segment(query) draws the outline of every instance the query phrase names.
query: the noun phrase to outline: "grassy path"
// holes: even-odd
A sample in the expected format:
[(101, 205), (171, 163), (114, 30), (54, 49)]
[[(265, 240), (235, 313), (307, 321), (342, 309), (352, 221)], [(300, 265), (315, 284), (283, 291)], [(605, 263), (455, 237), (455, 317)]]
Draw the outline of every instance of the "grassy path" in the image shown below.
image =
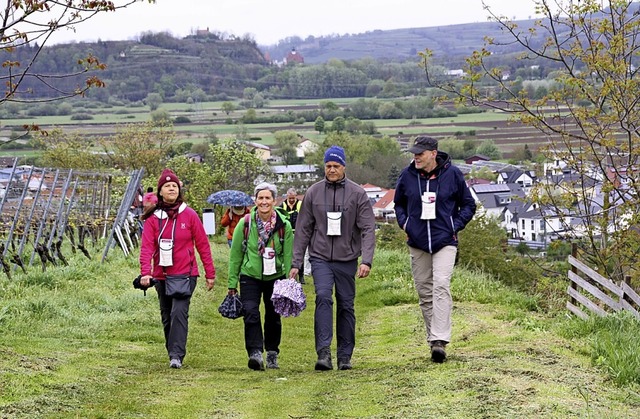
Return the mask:
[[(222, 318), (216, 310), (225, 293), (222, 273), (215, 293), (206, 293), (200, 283), (191, 307), (189, 347), (183, 370), (168, 369), (154, 290), (146, 297), (129, 286), (136, 263), (125, 261), (111, 266), (82, 264), (51, 273), (45, 279), (57, 278), (54, 285), (43, 286), (37, 278), (21, 283), (2, 282), (0, 322), (6, 332), (0, 342), (0, 418), (308, 418), (547, 418), (640, 418), (640, 398), (633, 388), (618, 388), (606, 381), (602, 372), (590, 366), (582, 343), (562, 340), (542, 326), (549, 320), (505, 306), (457, 300), (454, 311), (454, 339), (449, 348), (449, 361), (441, 365), (431, 363), (417, 304), (382, 305), (389, 291), (382, 273), (358, 282), (357, 315), (357, 344), (352, 371), (314, 372), (312, 285), (305, 285), (310, 304), (300, 317), (283, 319), (284, 330), (279, 370), (257, 372), (247, 369), (241, 322)], [(86, 269), (100, 271), (104, 279), (96, 283)], [(226, 269), (223, 256), (217, 256), (219, 273)]]

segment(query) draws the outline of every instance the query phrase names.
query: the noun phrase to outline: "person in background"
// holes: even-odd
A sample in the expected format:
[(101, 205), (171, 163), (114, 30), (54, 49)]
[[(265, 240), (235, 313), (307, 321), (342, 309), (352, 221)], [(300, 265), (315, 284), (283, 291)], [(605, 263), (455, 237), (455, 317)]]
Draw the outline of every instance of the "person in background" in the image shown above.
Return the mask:
[[(255, 206), (248, 217), (243, 217), (236, 226), (231, 246), (229, 262), (228, 292), (231, 296), (237, 293), (239, 284), (240, 298), (245, 309), (244, 320), (244, 329), (245, 347), (249, 357), (248, 368), (255, 370), (264, 370), (263, 350), (267, 350), (266, 367), (272, 369), (279, 368), (278, 359), (282, 328), (280, 315), (276, 313), (271, 298), (276, 280), (285, 278), (291, 267), (293, 232), (286, 215), (276, 210), (275, 201), (277, 194), (276, 185), (264, 182), (255, 187)], [(261, 324), (260, 303), (261, 299), (264, 304), (264, 331)], [(244, 225), (248, 218), (249, 225)]]
[[(287, 191), (287, 195), (285, 199), (282, 203), (282, 208), (286, 211), (288, 218), (293, 230), (295, 236), (295, 230), (297, 218), (300, 211), (302, 201), (297, 199), (297, 191), (293, 188), (289, 188)], [(301, 284), (305, 284), (304, 276), (305, 274), (304, 269), (299, 270), (299, 281)]]
[(143, 212), (149, 207), (154, 206), (158, 203), (158, 199), (156, 194), (153, 191), (153, 187), (149, 187), (144, 195), (142, 199)]
[[(157, 204), (146, 208), (141, 217), (145, 222), (142, 237), (139, 261), (141, 278), (139, 283), (145, 287), (149, 286), (152, 278), (157, 280), (155, 286), (158, 296), (165, 339), (165, 346), (169, 356), (171, 368), (181, 368), (186, 354), (189, 310), (191, 297), (175, 298), (167, 296), (165, 292), (167, 275), (176, 275), (189, 274), (191, 293), (195, 289), (199, 272), (195, 253), (196, 249), (205, 271), (206, 289), (213, 290), (216, 274), (208, 237), (198, 214), (183, 202), (179, 178), (169, 169), (164, 169), (158, 181), (157, 190)], [(164, 258), (161, 263), (160, 240), (163, 240), (163, 245), (170, 242), (168, 255), (163, 251)]]
[(333, 291), (335, 287), (337, 307), (336, 312), (337, 354), (339, 371), (352, 369), (351, 359), (355, 344), (355, 326), (356, 320), (354, 306), (356, 286), (355, 276), (362, 279), (369, 275), (373, 260), (375, 245), (375, 221), (372, 206), (364, 189), (346, 177), (346, 158), (343, 148), (333, 145), (324, 152), (325, 179), (314, 184), (307, 190), (297, 221), (292, 268), (288, 277), (295, 278), (302, 266), (305, 250), (308, 246), (316, 296), (314, 322), (315, 346), (318, 357), (315, 370), (329, 370), (333, 368), (330, 348), (333, 337)]
[(413, 278), (426, 328), (426, 337), (431, 349), (432, 362), (441, 363), (446, 359), (446, 346), (451, 340), (452, 321), (451, 317), (453, 305), (450, 289), (450, 282), (456, 258), (458, 242), (458, 234), (474, 216), (476, 209), (476, 203), (466, 183), (462, 172), (452, 164), (448, 154), (438, 150), (438, 143), (436, 139), (425, 136), (418, 136), (413, 145), (408, 151), (413, 154), (414, 159), (401, 173), (397, 182), (394, 200), (397, 222), (407, 235)]
[(221, 226), (226, 227), (226, 231), (227, 239), (229, 247), (231, 247), (232, 243), (233, 234), (238, 223), (240, 219), (250, 212), (249, 208), (245, 206), (232, 206), (225, 211), (221, 220)]

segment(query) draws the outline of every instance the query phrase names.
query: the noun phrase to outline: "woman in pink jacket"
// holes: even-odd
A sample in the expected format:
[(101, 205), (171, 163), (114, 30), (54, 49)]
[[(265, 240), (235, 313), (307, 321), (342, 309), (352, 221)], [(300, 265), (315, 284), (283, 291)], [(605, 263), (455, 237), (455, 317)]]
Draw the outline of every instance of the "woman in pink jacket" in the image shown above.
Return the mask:
[[(206, 287), (209, 291), (213, 288), (216, 274), (208, 238), (198, 214), (183, 202), (181, 191), (181, 182), (173, 171), (165, 169), (160, 176), (157, 189), (158, 203), (144, 211), (141, 217), (145, 222), (140, 253), (141, 285), (148, 286), (152, 279), (156, 280), (155, 287), (159, 298), (161, 317), (164, 329), (165, 345), (169, 356), (171, 368), (181, 368), (186, 351), (188, 328), (188, 316), (191, 294), (194, 291), (199, 273), (195, 253), (197, 249), (205, 271)], [(167, 295), (167, 276), (171, 282), (173, 276), (185, 276), (185, 295)]]

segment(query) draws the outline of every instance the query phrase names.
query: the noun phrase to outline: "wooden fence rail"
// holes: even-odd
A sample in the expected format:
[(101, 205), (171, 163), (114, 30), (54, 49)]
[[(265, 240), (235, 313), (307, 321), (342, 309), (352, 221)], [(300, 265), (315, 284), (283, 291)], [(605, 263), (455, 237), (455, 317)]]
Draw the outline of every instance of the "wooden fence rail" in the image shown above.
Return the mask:
[(572, 269), (567, 273), (571, 282), (567, 290), (570, 299), (566, 305), (567, 309), (580, 318), (587, 319), (591, 313), (602, 316), (622, 310), (631, 312), (636, 318), (640, 319), (640, 295), (624, 281), (619, 284), (603, 276), (580, 261), (573, 254), (567, 259)]

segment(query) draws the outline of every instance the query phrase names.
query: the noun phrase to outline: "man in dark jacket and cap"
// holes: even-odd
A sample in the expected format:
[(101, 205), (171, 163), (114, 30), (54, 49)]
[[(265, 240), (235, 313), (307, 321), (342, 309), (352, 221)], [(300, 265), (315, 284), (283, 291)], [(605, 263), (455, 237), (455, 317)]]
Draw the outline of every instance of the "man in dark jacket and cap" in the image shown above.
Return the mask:
[(411, 269), (426, 328), (426, 336), (431, 349), (432, 362), (442, 363), (446, 358), (445, 346), (451, 341), (451, 316), (453, 304), (450, 289), (450, 282), (456, 258), (458, 242), (457, 235), (475, 215), (476, 203), (466, 183), (462, 172), (452, 164), (448, 154), (438, 150), (438, 143), (436, 139), (426, 136), (418, 136), (413, 145), (408, 151), (414, 155), (414, 159), (401, 173), (397, 183), (394, 200), (396, 217), (399, 225), (406, 233), (411, 259)]
[(364, 188), (345, 177), (346, 162), (345, 152), (341, 147), (333, 145), (327, 149), (324, 156), (325, 170), (325, 179), (314, 184), (307, 190), (297, 219), (292, 267), (289, 277), (294, 279), (302, 267), (305, 251), (308, 246), (316, 296), (314, 322), (315, 344), (318, 357), (315, 370), (332, 370), (330, 346), (333, 336), (333, 291), (335, 286), (336, 300), (336, 325), (338, 370), (348, 370), (352, 368), (351, 359), (355, 344), (355, 316), (354, 305), (356, 285), (355, 277), (363, 278), (369, 275), (373, 259), (375, 244), (375, 221), (372, 206)]

